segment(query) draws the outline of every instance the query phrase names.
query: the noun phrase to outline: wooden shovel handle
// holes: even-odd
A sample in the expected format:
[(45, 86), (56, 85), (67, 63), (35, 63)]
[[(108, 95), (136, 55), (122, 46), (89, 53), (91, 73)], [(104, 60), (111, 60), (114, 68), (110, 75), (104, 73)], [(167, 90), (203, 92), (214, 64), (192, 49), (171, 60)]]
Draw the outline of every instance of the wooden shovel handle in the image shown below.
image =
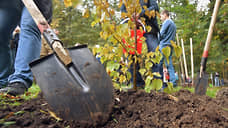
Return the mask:
[(205, 71), (206, 67), (206, 63), (208, 55), (209, 47), (211, 42), (213, 31), (216, 21), (216, 19), (219, 7), (221, 0), (216, 0), (216, 2), (214, 8), (212, 17), (208, 33), (207, 38), (205, 45), (204, 50), (201, 61), (200, 73), (201, 75), (202, 71)]
[[(48, 34), (47, 30), (49, 29), (50, 30), (51, 28), (46, 20), (36, 5), (33, 0), (22, 0), (26, 8), (27, 8), (33, 19), (37, 25), (39, 29), (42, 34), (45, 32), (47, 34)], [(64, 49), (62, 45), (60, 40), (56, 40), (56, 37), (55, 40), (47, 41), (59, 58), (63, 63), (66, 66), (73, 62), (70, 56), (68, 51)], [(50, 33), (53, 34), (49, 36), (58, 37), (54, 34), (56, 33)]]

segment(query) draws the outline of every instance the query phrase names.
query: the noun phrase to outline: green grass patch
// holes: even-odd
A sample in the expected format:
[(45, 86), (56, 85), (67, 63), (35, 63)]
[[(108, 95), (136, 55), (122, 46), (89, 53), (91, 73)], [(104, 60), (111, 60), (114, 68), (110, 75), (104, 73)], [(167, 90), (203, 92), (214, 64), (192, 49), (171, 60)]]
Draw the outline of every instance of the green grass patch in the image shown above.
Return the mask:
[(215, 98), (217, 93), (221, 88), (222, 87), (208, 87), (207, 90), (206, 95), (211, 96), (209, 97)]
[(222, 108), (223, 110), (228, 111), (228, 108)]
[(34, 84), (28, 89), (29, 90), (22, 95), (18, 96), (15, 97), (7, 94), (1, 94), (0, 97), (0, 107), (6, 105), (16, 106), (21, 105), (21, 103), (25, 100), (29, 100), (37, 97), (40, 91), (40, 89), (38, 85)]
[(182, 89), (188, 90), (193, 93), (194, 93), (194, 88), (187, 87), (177, 86), (176, 89), (175, 87), (173, 91), (176, 92), (180, 91)]
[[(208, 87), (207, 90), (206, 95), (210, 97), (215, 98), (217, 93), (221, 88), (222, 87)], [(176, 92), (182, 89), (184, 89), (188, 90), (193, 93), (195, 92), (193, 91), (195, 91), (193, 87), (183, 87), (179, 86), (175, 88), (174, 87), (174, 92)]]
[(21, 95), (21, 98), (25, 100), (29, 100), (37, 97), (40, 91), (41, 91), (38, 85), (34, 84), (28, 89), (28, 90), (25, 94)]

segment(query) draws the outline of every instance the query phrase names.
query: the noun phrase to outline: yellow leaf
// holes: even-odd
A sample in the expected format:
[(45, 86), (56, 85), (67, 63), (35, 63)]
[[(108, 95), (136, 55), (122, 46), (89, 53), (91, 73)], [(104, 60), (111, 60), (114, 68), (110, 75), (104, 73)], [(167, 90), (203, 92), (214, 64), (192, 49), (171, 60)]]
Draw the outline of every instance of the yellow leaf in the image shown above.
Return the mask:
[(111, 8), (110, 13), (111, 15), (115, 15), (115, 11), (112, 9)]
[(119, 82), (122, 83), (126, 81), (126, 77), (124, 75), (120, 75)]
[(178, 58), (181, 56), (182, 52), (182, 48), (179, 46), (175, 47), (174, 46), (174, 50), (177, 57)]
[(152, 74), (158, 77), (161, 77), (161, 74), (158, 72), (153, 72)]
[(72, 1), (70, 0), (64, 0), (64, 4), (67, 8), (68, 7), (72, 6)]
[(145, 15), (149, 17), (150, 19), (150, 14), (149, 10), (146, 10), (145, 13)]
[(145, 74), (146, 70), (147, 69), (141, 68), (139, 71), (142, 76)]
[(157, 10), (156, 12), (156, 16), (158, 17), (158, 20), (160, 18), (160, 14)]
[(55, 118), (57, 121), (61, 121), (62, 119), (58, 117), (57, 117), (55, 113), (49, 110), (47, 111), (50, 113), (51, 117)]
[(155, 51), (159, 51), (159, 47), (158, 45)]
[(146, 29), (149, 33), (151, 31), (152, 27), (150, 26), (146, 26)]
[(176, 43), (172, 40), (170, 42), (173, 47), (177, 47)]
[(168, 65), (169, 63), (169, 57), (171, 53), (171, 48), (167, 46), (167, 47), (164, 48), (163, 47), (162, 52), (166, 58)]
[(143, 7), (146, 11), (147, 10), (147, 6), (144, 5)]
[(155, 15), (155, 11), (153, 10), (150, 11), (150, 17), (151, 15), (154, 19)]
[(94, 20), (91, 24), (91, 27), (93, 27), (97, 24), (96, 23)]
[(148, 1), (149, 0), (144, 0), (144, 3), (147, 3)]
[(127, 16), (127, 14), (123, 12), (121, 14), (121, 18), (126, 18)]
[(123, 4), (122, 0), (120, 0), (119, 3), (118, 7), (121, 8), (122, 4)]
[(75, 7), (82, 1), (80, 0), (64, 0), (64, 5), (67, 7), (71, 7), (71, 6)]
[(88, 18), (89, 16), (89, 9), (86, 9), (83, 16), (84, 18)]

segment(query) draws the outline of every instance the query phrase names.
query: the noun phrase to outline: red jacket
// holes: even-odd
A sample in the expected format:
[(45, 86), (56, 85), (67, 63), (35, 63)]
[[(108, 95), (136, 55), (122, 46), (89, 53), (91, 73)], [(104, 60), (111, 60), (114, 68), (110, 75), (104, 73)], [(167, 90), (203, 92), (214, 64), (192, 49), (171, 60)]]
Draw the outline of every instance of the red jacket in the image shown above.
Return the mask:
[[(141, 37), (143, 37), (143, 36), (145, 32), (145, 31), (142, 32), (141, 30), (137, 30), (137, 50), (138, 54), (141, 54), (142, 50), (142, 42)], [(123, 41), (126, 45), (127, 43), (127, 45), (130, 49), (129, 48), (130, 51), (128, 52), (132, 55), (136, 54), (134, 53), (135, 45), (134, 46), (130, 46), (125, 40), (124, 38)], [(134, 38), (134, 30), (131, 30), (131, 38)], [(124, 54), (126, 51), (124, 48), (123, 50)]]

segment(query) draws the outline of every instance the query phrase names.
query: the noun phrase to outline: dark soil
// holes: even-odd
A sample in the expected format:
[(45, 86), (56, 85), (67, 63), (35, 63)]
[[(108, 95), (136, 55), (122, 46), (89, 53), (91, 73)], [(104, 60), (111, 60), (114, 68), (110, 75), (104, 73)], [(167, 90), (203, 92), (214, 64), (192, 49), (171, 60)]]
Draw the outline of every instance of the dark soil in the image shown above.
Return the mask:
[(220, 90), (217, 92), (216, 98), (219, 105), (225, 108), (228, 108), (228, 88), (224, 88)]
[[(95, 127), (100, 128), (228, 128), (228, 111), (223, 105), (223, 98), (218, 98), (213, 99), (207, 96), (198, 96), (193, 94), (186, 90), (182, 90), (172, 96), (164, 93), (160, 93), (152, 92), (148, 94), (143, 91), (139, 90), (138, 92), (123, 92), (115, 91), (114, 94), (115, 99), (113, 101), (115, 104), (109, 119), (106, 124), (94, 126), (89, 126), (85, 123), (72, 122), (68, 121), (57, 121), (48, 111), (49, 107), (45, 100), (39, 94), (38, 98), (27, 101), (22, 100), (23, 104), (19, 106), (0, 105), (0, 120), (4, 119), (4, 122), (14, 122), (7, 127), (14, 128), (20, 127), (39, 128), (62, 128), (66, 127), (75, 128)], [(6, 127), (7, 124), (0, 123), (0, 127)]]

